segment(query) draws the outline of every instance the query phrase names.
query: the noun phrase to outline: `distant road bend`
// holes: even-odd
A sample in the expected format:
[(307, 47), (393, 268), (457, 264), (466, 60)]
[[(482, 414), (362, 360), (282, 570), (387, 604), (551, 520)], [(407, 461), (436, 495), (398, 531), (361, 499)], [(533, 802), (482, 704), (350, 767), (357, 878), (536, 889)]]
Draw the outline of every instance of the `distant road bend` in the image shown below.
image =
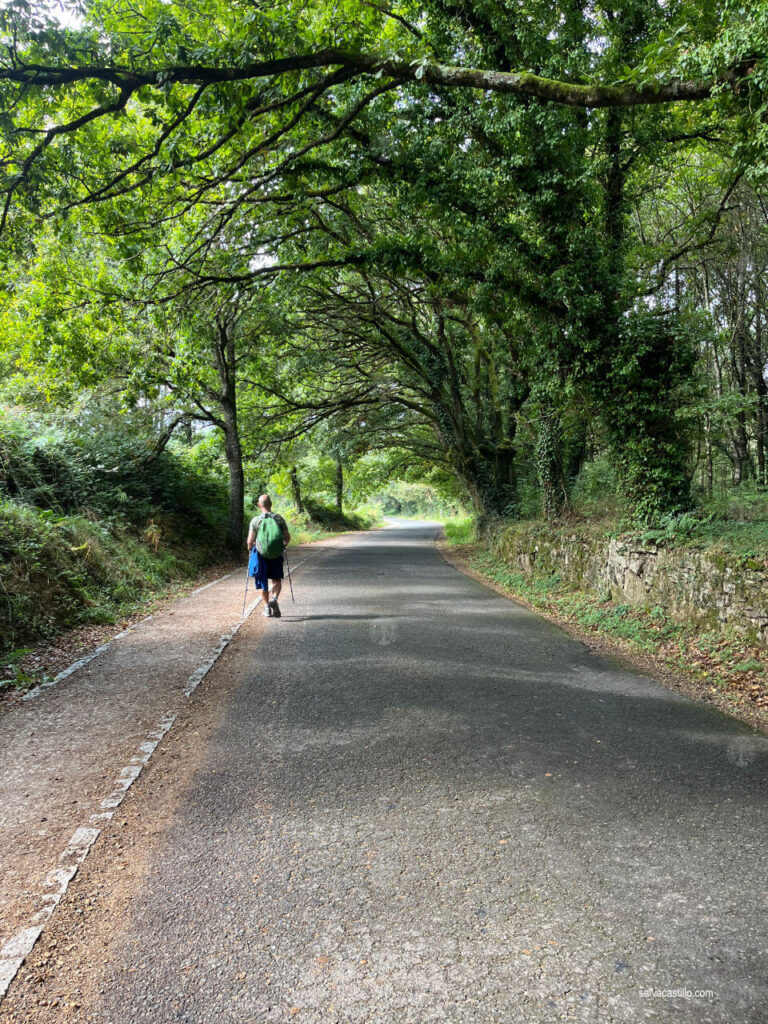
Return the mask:
[(296, 605), (283, 590), (281, 620), (249, 619), (219, 661), (97, 844), (0, 1008), (0, 1021), (221, 1024), (298, 1021), (302, 1024), (536, 1024), (556, 1021), (763, 1024), (768, 1021), (767, 738), (746, 726), (607, 662), (548, 622), (453, 570), (435, 552), (435, 524), (403, 523), (339, 542), (295, 575)]

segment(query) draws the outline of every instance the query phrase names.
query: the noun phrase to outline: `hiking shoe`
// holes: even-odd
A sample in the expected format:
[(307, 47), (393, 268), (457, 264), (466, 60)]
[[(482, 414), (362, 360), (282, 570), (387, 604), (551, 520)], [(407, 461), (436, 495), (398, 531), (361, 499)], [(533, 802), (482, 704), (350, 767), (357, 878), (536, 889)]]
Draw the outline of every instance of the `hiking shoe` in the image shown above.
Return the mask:
[(272, 610), (270, 606), (268, 605), (264, 610), (262, 614), (264, 618), (265, 617), (272, 617)]
[(271, 599), (268, 604), (272, 614), (275, 617), (281, 617), (281, 612), (278, 603), (276, 599)]

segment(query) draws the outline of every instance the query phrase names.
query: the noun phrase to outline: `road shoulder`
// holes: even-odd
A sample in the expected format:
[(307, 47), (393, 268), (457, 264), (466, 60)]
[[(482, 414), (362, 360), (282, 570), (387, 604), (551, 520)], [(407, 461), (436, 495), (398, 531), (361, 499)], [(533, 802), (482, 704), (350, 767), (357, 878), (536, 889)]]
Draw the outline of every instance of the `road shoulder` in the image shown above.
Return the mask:
[(470, 564), (477, 545), (454, 546), (439, 537), (435, 547), (443, 559), (460, 572), (474, 579), (495, 592), (525, 607), (563, 629), (567, 633), (616, 665), (649, 677), (666, 688), (718, 710), (752, 726), (768, 735), (768, 709), (736, 703), (725, 694), (714, 689), (706, 678), (702, 679), (675, 670), (661, 657), (635, 650), (627, 643), (598, 631), (585, 629), (574, 620), (532, 603), (523, 596), (502, 585)]
[[(110, 641), (93, 660), (84, 660), (57, 685), (7, 701), (0, 719), (0, 793), (0, 997), (61, 900), (89, 850), (191, 696), (247, 617), (242, 619), (243, 577), (239, 568), (164, 607)], [(294, 573), (304, 563), (318, 560), (346, 540), (334, 537), (322, 542), (293, 549), (291, 562)], [(257, 614), (252, 625), (257, 635), (265, 626)], [(258, 604), (251, 589), (249, 615)]]

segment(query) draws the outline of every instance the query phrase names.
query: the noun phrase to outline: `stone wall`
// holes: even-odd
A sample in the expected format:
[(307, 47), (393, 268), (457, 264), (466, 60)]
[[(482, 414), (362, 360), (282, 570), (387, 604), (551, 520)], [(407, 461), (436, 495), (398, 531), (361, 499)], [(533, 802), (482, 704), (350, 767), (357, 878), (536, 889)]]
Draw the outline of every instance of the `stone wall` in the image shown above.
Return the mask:
[(731, 625), (760, 643), (768, 643), (768, 562), (734, 556), (726, 556), (694, 548), (645, 546), (638, 537), (626, 536), (610, 538), (562, 530), (546, 531), (541, 525), (517, 524), (489, 532), (485, 540), (492, 552), (512, 567), (529, 574), (558, 575), (578, 589), (597, 594), (603, 599), (638, 607), (661, 608), (672, 617), (700, 623), (704, 626)]

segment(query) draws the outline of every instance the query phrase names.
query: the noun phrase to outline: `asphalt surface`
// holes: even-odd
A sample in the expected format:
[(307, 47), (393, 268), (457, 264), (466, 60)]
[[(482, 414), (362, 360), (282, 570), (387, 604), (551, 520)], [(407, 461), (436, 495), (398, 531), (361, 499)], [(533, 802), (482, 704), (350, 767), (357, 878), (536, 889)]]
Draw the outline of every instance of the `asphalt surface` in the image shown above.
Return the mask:
[[(767, 737), (610, 663), (537, 616), (448, 567), (434, 549), (434, 526), (404, 524), (354, 538), (296, 576), (296, 605), (284, 589), (281, 620), (247, 623), (200, 691), (219, 704), (179, 790), (166, 824), (133, 841), (143, 857), (117, 924), (92, 913), (77, 949), (90, 977), (75, 1009), (40, 1012), (40, 1020), (92, 1020), (112, 1024), (242, 1024), (246, 1022), (520, 1024), (555, 1021), (762, 1024), (768, 1020)], [(79, 879), (83, 893), (94, 884), (87, 860)], [(19, 1013), (21, 994), (6, 1013)]]

